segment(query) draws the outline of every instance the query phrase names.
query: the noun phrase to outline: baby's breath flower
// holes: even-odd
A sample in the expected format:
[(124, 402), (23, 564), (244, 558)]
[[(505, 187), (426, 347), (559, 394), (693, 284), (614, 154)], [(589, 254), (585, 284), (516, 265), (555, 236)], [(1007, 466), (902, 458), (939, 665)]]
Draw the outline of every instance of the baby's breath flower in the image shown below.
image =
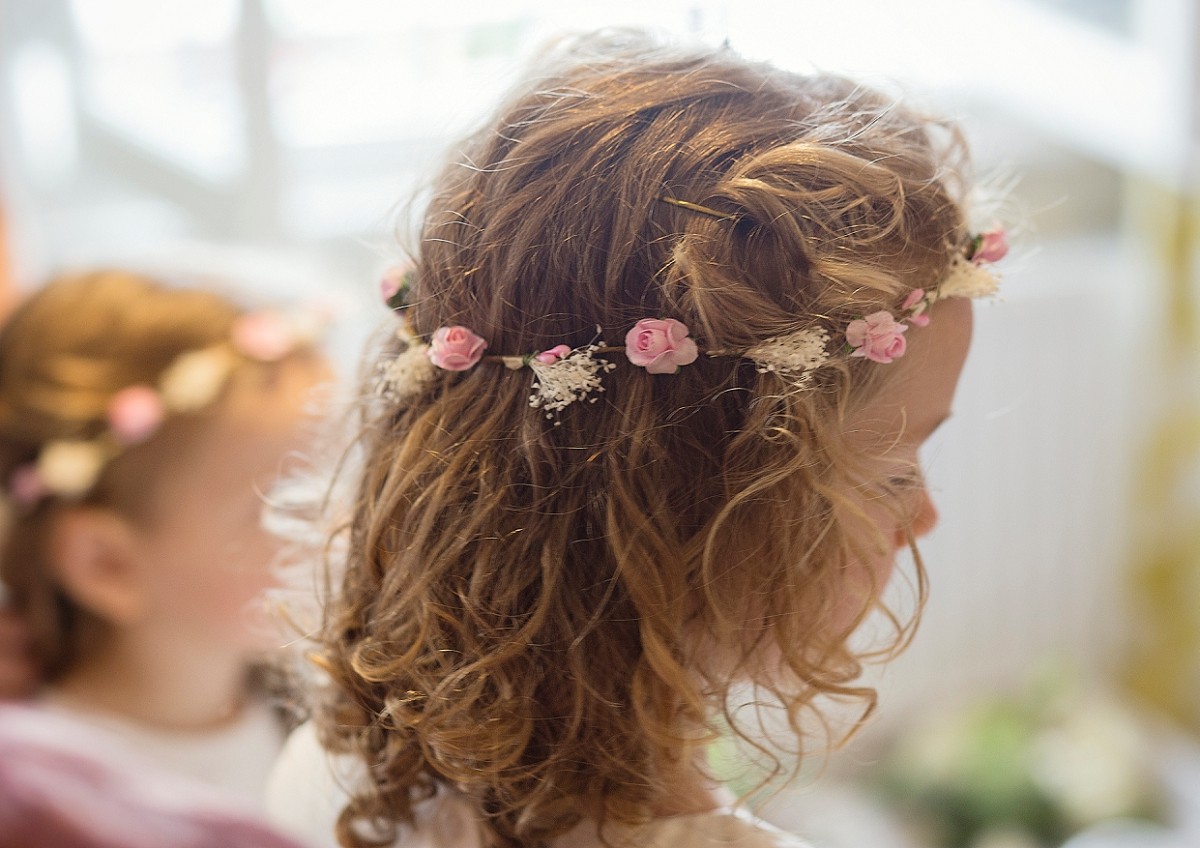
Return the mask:
[(769, 339), (745, 351), (744, 356), (753, 361), (759, 373), (774, 373), (801, 384), (807, 383), (811, 376), (811, 372), (826, 363), (829, 358), (826, 348), (830, 336), (824, 328), (807, 328)]
[(615, 365), (606, 360), (597, 358), (593, 355), (599, 349), (597, 345), (588, 345), (571, 351), (550, 364), (533, 357), (528, 362), (528, 367), (535, 373), (529, 400), (531, 407), (544, 409), (548, 418), (574, 402), (583, 399), (593, 392), (604, 392), (600, 374), (614, 369)]
[(55, 441), (45, 445), (37, 460), (37, 475), (45, 489), (65, 497), (77, 497), (84, 494), (94, 485), (107, 458), (102, 445), (94, 441)]
[(390, 402), (403, 403), (420, 393), (425, 385), (436, 375), (437, 367), (428, 356), (428, 346), (411, 340), (409, 346), (395, 357), (380, 364), (376, 392)]
[(949, 297), (970, 298), (988, 297), (994, 295), (998, 289), (998, 277), (989, 267), (972, 262), (960, 256), (952, 261), (947, 275), (937, 289), (937, 299), (944, 299)]

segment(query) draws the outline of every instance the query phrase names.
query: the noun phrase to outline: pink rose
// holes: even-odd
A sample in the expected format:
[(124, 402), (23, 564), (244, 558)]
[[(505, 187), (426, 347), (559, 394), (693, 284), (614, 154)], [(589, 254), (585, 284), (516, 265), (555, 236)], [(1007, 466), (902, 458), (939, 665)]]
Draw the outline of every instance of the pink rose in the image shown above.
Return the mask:
[(32, 507), (48, 493), (46, 488), (34, 464), (26, 464), (15, 469), (9, 480), (9, 492), (12, 498), (20, 505), (27, 508)]
[(439, 327), (433, 335), (428, 352), (429, 359), (440, 369), (452, 371), (465, 371), (477, 364), (487, 346), (487, 342), (467, 328), (461, 326)]
[(908, 328), (895, 319), (889, 312), (880, 310), (861, 319), (851, 321), (846, 330), (846, 338), (853, 350), (851, 357), (864, 357), (875, 362), (886, 364), (903, 355), (906, 349), (906, 340), (903, 335)]
[(571, 353), (571, 349), (568, 345), (560, 344), (546, 351), (537, 354), (534, 358), (540, 363), (549, 365), (567, 357)]
[(647, 372), (654, 374), (672, 374), (677, 372), (680, 366), (690, 364), (696, 360), (698, 353), (696, 342), (688, 337), (690, 330), (682, 323), (673, 319), (654, 319), (647, 318), (639, 321), (625, 336), (625, 348), (626, 356), (632, 364), (646, 368)]
[(231, 340), (236, 349), (246, 356), (261, 362), (276, 362), (291, 352), (295, 345), (292, 329), (286, 318), (278, 312), (268, 310), (250, 313), (240, 316), (235, 322), (231, 331)]
[(407, 262), (390, 267), (383, 272), (379, 284), (381, 299), (387, 304), (401, 291), (405, 284), (405, 278), (413, 271), (413, 265)]
[(132, 445), (147, 440), (161, 425), (165, 416), (164, 404), (159, 394), (149, 386), (135, 384), (116, 393), (110, 400), (107, 411), (107, 419), (110, 427), (118, 442), (124, 445)]
[(1006, 235), (1003, 229), (998, 229), (979, 234), (977, 246), (971, 256), (971, 261), (977, 264), (981, 262), (996, 262), (1003, 258), (1008, 250)]

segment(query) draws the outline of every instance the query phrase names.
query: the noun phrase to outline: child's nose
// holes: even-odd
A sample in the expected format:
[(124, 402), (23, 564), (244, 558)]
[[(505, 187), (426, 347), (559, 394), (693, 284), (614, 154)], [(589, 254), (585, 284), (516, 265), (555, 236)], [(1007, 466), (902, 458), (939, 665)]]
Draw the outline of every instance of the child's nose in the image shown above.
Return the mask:
[(913, 538), (920, 538), (931, 532), (937, 524), (939, 516), (937, 509), (927, 489), (922, 487), (920, 491), (918, 506), (910, 530)]
[(908, 546), (910, 539), (918, 539), (928, 534), (935, 528), (939, 517), (937, 509), (927, 489), (923, 485), (919, 491), (911, 520), (907, 527), (898, 528), (895, 535), (895, 544), (897, 550)]

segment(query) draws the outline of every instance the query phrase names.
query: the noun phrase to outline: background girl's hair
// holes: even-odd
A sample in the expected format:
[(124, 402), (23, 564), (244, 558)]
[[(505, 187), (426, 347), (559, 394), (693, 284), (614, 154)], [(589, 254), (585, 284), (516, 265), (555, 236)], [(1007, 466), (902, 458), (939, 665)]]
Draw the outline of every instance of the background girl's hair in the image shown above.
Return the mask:
[[(397, 407), (376, 409), (363, 438), (366, 459), (344, 575), (328, 611), (321, 662), (335, 683), (323, 719), (327, 745), (365, 758), (371, 778), (342, 813), (338, 834), (347, 845), (389, 844), (418, 801), (443, 787), (475, 803), (492, 846), (539, 845), (586, 817), (640, 823), (715, 730), (714, 710), (745, 739), (752, 731), (729, 705), (733, 686), (746, 679), (780, 699), (799, 745), (802, 715), (819, 695), (859, 699), (869, 713), (875, 694), (854, 684), (861, 667), (835, 617), (847, 563), (875, 552), (878, 540), (855, 537), (843, 525), (864, 460), (845, 441), (846, 411), (870, 396), (886, 369), (858, 360), (822, 369), (803, 393), (745, 361), (702, 358), (673, 377), (654, 378), (619, 358), (598, 404), (574, 404), (554, 427), (528, 405), (528, 376), (485, 364), (463, 374), (440, 373), (425, 392)], [(639, 317), (676, 317), (708, 348), (746, 348), (821, 315), (834, 327), (898, 302), (911, 288), (936, 284), (967, 236), (957, 195), (963, 150), (957, 131), (836, 76), (800, 76), (745, 62), (727, 50), (674, 50), (623, 34), (564, 45), (442, 173), (426, 215), (407, 320), (419, 336), (456, 323), (479, 330), (496, 354), (588, 343), (602, 327), (603, 343), (616, 344)], [(730, 215), (727, 221), (659, 201), (664, 193)]]
[[(218, 294), (196, 289), (171, 288), (151, 278), (124, 271), (106, 270), (59, 277), (34, 294), (13, 314), (0, 333), (0, 481), (7, 483), (17, 467), (33, 461), (47, 442), (62, 439), (92, 439), (106, 429), (108, 404), (117, 391), (133, 385), (153, 385), (178, 356), (226, 341), (240, 309)], [(32, 627), (35, 652), (48, 679), (53, 680), (71, 665), (84, 628), (93, 622), (91, 615), (60, 591), (46, 552), (55, 518), (63, 503), (47, 497), (31, 509), (13, 510), (0, 554), (0, 576), (10, 592), (10, 601)], [(154, 437), (111, 460), (81, 504), (110, 507), (135, 517), (144, 516), (154, 505), (153, 473), (192, 438), (200, 414), (173, 416)]]

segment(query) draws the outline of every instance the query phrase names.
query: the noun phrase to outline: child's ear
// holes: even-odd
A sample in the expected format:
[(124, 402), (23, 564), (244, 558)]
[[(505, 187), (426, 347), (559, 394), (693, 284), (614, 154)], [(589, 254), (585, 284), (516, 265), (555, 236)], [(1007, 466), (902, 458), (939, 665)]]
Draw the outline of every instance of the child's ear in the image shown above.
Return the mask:
[(74, 507), (65, 510), (57, 516), (50, 537), (49, 559), (62, 589), (76, 604), (113, 625), (120, 626), (133, 624), (143, 616), (146, 600), (146, 588), (140, 570), (131, 527), (118, 515), (108, 510), (92, 507)]

